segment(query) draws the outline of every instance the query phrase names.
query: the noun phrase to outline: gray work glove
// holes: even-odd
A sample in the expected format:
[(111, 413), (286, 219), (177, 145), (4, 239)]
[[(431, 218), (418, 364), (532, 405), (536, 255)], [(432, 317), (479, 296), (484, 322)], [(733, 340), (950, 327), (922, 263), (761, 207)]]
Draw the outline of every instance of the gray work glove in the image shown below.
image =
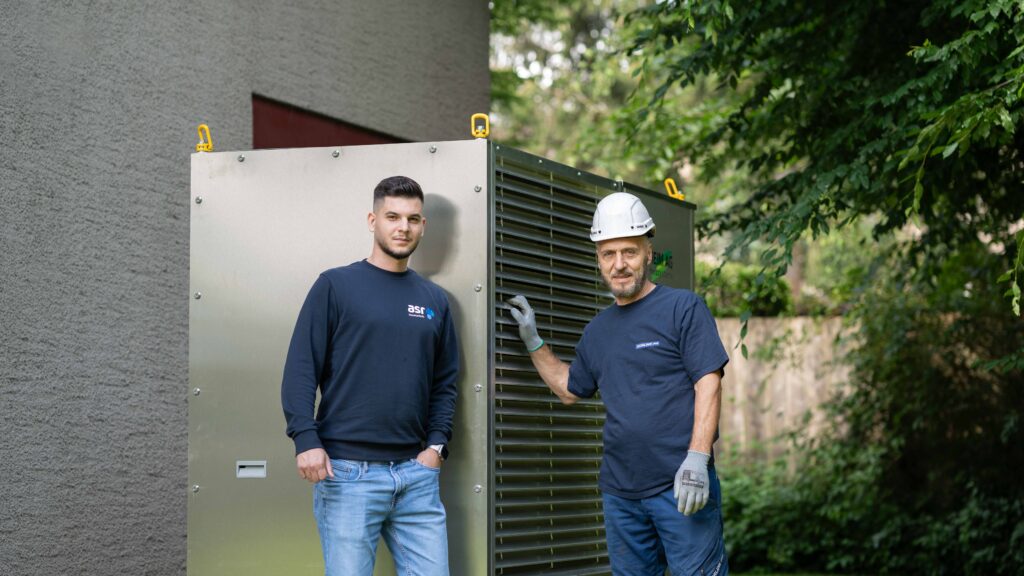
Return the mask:
[(690, 450), (676, 473), (674, 484), (674, 495), (678, 503), (678, 511), (688, 516), (694, 514), (700, 510), (707, 504), (709, 497), (709, 485), (708, 462), (711, 455)]
[(535, 315), (533, 310), (524, 296), (517, 295), (505, 301), (509, 304), (511, 314), (518, 324), (520, 337), (530, 352), (538, 350), (544, 343), (537, 331)]

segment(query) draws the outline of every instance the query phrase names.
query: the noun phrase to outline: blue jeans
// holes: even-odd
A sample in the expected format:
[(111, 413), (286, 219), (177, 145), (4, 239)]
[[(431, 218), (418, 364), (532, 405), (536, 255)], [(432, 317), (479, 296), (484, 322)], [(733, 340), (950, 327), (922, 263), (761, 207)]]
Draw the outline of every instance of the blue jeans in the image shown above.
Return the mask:
[(604, 518), (610, 563), (614, 576), (663, 576), (667, 566), (673, 576), (727, 576), (728, 564), (723, 540), (720, 483), (712, 467), (709, 471), (710, 493), (707, 505), (696, 514), (685, 516), (679, 512), (672, 488), (647, 498), (633, 501), (603, 492)]
[(399, 576), (449, 576), (445, 510), (439, 496), (439, 469), (429, 468), (414, 460), (395, 462), (365, 462), (331, 459), (334, 479), (329, 477), (314, 486), (314, 514), (318, 524), (327, 576), (372, 576), (378, 540), (382, 536), (395, 562), (396, 572)]

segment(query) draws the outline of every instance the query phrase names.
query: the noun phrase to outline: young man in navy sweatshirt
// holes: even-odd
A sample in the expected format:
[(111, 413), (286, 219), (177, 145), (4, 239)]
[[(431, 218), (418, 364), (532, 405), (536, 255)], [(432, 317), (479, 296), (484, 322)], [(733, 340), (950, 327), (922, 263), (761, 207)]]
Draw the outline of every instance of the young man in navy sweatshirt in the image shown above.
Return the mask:
[[(373, 210), (366, 219), (375, 241), (369, 259), (323, 272), (314, 283), (300, 311), (287, 355), (282, 385), (282, 402), (289, 437), (295, 442), (298, 475), (314, 484), (314, 513), (319, 529), (327, 576), (372, 575), (378, 539), (383, 536), (400, 574), (448, 575), (448, 561), (445, 511), (439, 496), (439, 473), (451, 437), (459, 363), (458, 343), (446, 292), (407, 267), (424, 231), (423, 192), (417, 182), (399, 175), (382, 180), (374, 191)], [(314, 404), (318, 387), (322, 397), (314, 419)]]

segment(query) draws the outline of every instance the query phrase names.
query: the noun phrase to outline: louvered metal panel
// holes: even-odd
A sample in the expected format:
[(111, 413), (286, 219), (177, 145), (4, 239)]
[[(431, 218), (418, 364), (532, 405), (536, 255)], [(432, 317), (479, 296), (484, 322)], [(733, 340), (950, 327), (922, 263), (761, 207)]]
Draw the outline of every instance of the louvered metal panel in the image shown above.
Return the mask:
[(495, 323), (494, 364), (495, 381), (492, 435), (493, 465), (494, 573), (498, 575), (542, 574), (609, 575), (600, 493), (597, 482), (602, 450), (603, 405), (596, 399), (585, 399), (570, 407), (563, 406), (540, 379), (518, 337), (517, 326), (504, 309), (503, 301), (515, 294), (526, 294), (535, 310), (541, 335), (561, 359), (570, 361), (585, 324), (611, 301), (594, 265), (594, 248), (587, 235), (596, 201), (616, 188), (602, 188), (595, 177), (590, 180), (565, 178), (574, 172), (545, 160), (496, 146), (493, 162), (494, 280)]
[(515, 150), (493, 145), (491, 151), (492, 236), (491, 241), (494, 314), (492, 351), (493, 385), (490, 437), (493, 574), (502, 575), (549, 574), (569, 576), (610, 575), (598, 478), (602, 452), (603, 405), (599, 398), (580, 400), (571, 407), (563, 406), (537, 375), (503, 302), (514, 294), (525, 294), (535, 310), (540, 334), (560, 359), (570, 363), (585, 325), (612, 300), (596, 269), (593, 246), (588, 235), (593, 211), (599, 199), (610, 193), (625, 190), (641, 196), (659, 224), (655, 254), (659, 283), (692, 289), (693, 251), (693, 206)]

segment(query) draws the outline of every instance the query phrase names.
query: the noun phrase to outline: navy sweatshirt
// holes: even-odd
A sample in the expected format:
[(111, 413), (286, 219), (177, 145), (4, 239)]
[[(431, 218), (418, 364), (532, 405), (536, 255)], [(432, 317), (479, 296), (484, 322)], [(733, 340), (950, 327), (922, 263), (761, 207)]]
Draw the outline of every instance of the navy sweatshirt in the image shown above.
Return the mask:
[[(386, 271), (364, 261), (323, 272), (313, 285), (299, 313), (285, 364), (281, 394), (288, 435), (295, 442), (296, 454), (322, 446), (331, 458), (376, 461), (391, 461), (413, 458), (428, 444), (447, 444), (451, 438), (459, 363), (458, 344), (447, 297), (441, 288), (410, 270), (399, 273)], [(318, 387), (322, 395), (314, 420), (314, 404)]]

